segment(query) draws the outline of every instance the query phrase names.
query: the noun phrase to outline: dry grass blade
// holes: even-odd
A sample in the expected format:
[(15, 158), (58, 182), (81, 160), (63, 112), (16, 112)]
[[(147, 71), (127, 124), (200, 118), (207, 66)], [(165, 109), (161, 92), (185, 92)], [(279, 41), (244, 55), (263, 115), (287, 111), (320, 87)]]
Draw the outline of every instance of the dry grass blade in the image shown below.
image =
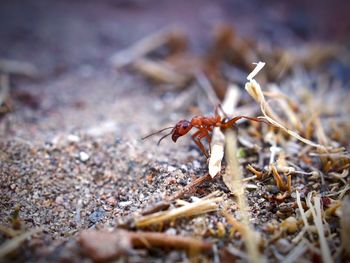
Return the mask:
[(305, 241), (301, 241), (284, 259), (283, 260), (284, 263), (290, 263), (297, 262), (297, 261), (301, 255), (305, 253), (308, 248), (307, 247)]
[(284, 191), (292, 192), (290, 191), (292, 190), (291, 183), (291, 174), (289, 174), (287, 178), (287, 182), (284, 182), (281, 176), (278, 171), (276, 166), (271, 164), (269, 168), (272, 170), (272, 173), (276, 182), (276, 184), (279, 190)]
[(238, 204), (242, 217), (242, 224), (246, 226), (244, 233), (244, 238), (247, 250), (248, 255), (251, 262), (261, 262), (261, 256), (258, 249), (257, 238), (256, 239), (257, 234), (251, 227), (248, 212), (247, 214), (248, 207), (246, 199), (244, 192), (244, 187), (241, 181), (242, 179), (242, 173), (236, 154), (237, 147), (236, 144), (236, 137), (233, 131), (226, 131), (226, 158), (228, 165), (228, 169), (224, 175), (223, 179), (228, 188), (236, 195), (238, 200)]
[(322, 220), (321, 202), (319, 196), (315, 196), (313, 199), (314, 203), (314, 206), (311, 202), (311, 198), (312, 194), (311, 192), (307, 197), (306, 202), (310, 209), (314, 220), (319, 237), (320, 244), (321, 248), (321, 254), (324, 262), (333, 262), (333, 259), (332, 259), (330, 250), (328, 246), (326, 238), (325, 239), (324, 226)]
[(240, 222), (235, 219), (232, 214), (231, 214), (226, 210), (228, 209), (224, 209), (222, 212), (222, 214), (226, 219), (228, 223), (232, 226), (233, 230), (233, 231), (237, 231), (243, 236), (245, 235), (247, 230), (247, 226)]
[(310, 237), (311, 239), (312, 237), (312, 235), (310, 231), (310, 226), (308, 222), (306, 214), (302, 205), (300, 197), (300, 194), (297, 190), (296, 192), (296, 199), (297, 203), (303, 223), (304, 223), (304, 229), (309, 232), (308, 233)]
[(274, 113), (274, 112), (267, 102), (265, 98), (261, 88), (258, 82), (254, 79), (250, 79), (249, 82), (246, 83), (245, 88), (246, 90), (254, 100), (260, 104), (260, 107), (265, 119), (275, 126), (281, 129), (290, 135), (299, 140), (309, 145), (317, 148), (325, 152), (328, 149), (324, 146), (316, 143), (304, 138), (294, 131), (291, 130), (285, 127), (286, 126), (281, 123), (284, 123), (280, 119), (277, 114)]
[(282, 110), (283, 110), (288, 118), (288, 119), (292, 125), (292, 127), (294, 127), (299, 131), (303, 130), (303, 126), (301, 121), (293, 109), (295, 107), (296, 103), (289, 97), (282, 92), (277, 85), (273, 84), (271, 84), (269, 88), (270, 92), (263, 92), (264, 95), (277, 100), (277, 102)]
[(20, 235), (19, 235), (12, 239), (4, 243), (0, 248), (0, 259), (1, 259), (5, 256), (13, 251), (18, 248), (21, 244), (23, 242), (28, 238), (35, 234), (36, 234), (42, 231), (44, 229), (40, 228), (36, 228), (38, 229), (33, 229)]
[(19, 234), (19, 230), (14, 230), (16, 229), (11, 228), (1, 225), (0, 226), (0, 232), (7, 236), (7, 237), (11, 237), (12, 238), (18, 235)]
[(135, 225), (140, 228), (156, 224), (161, 224), (169, 221), (178, 219), (180, 218), (193, 216), (207, 213), (215, 211), (219, 209), (219, 203), (223, 201), (223, 198), (217, 197), (218, 198), (213, 198), (205, 200), (200, 200), (196, 202), (168, 211), (160, 212), (152, 214), (139, 218), (135, 220)]

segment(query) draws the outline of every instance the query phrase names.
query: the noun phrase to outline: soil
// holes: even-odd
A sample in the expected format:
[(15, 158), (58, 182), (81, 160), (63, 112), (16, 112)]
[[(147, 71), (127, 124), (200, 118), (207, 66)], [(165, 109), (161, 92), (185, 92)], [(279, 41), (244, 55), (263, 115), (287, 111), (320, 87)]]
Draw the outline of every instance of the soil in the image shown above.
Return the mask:
[[(290, 46), (311, 42), (323, 43), (327, 41), (349, 43), (350, 18), (340, 15), (348, 8), (330, 4), (298, 1), (292, 6), (275, 1), (175, 1), (120, 0), (113, 1), (6, 1), (0, 4), (0, 58), (30, 62), (39, 69), (39, 77), (34, 79), (15, 75), (10, 77), (11, 93), (11, 112), (3, 115), (0, 121), (0, 225), (10, 227), (15, 211), (19, 211), (19, 228), (23, 230), (43, 226), (43, 231), (25, 242), (5, 259), (10, 262), (91, 262), (88, 256), (82, 254), (77, 238), (83, 229), (113, 229), (128, 218), (137, 216), (148, 206), (172, 194), (197, 178), (207, 173), (206, 159), (189, 138), (182, 138), (175, 144), (169, 139), (163, 141), (158, 148), (156, 139), (140, 140), (150, 132), (171, 125), (181, 119), (191, 117), (191, 111), (171, 108), (171, 103), (176, 99), (178, 92), (149, 81), (139, 74), (127, 69), (117, 70), (111, 66), (109, 59), (115, 52), (127, 47), (138, 40), (169, 25), (176, 24), (184, 27), (189, 37), (192, 52), (199, 54), (209, 46), (213, 27), (220, 22), (234, 25), (239, 35), (264, 40), (279, 46)], [(264, 197), (271, 189), (272, 181), (257, 181), (258, 190), (247, 192), (253, 225), (262, 233), (267, 222), (280, 221), (293, 213), (288, 208), (296, 196), (284, 202), (268, 203)], [(136, 250), (123, 259), (132, 262), (171, 262), (188, 260), (187, 252), (168, 250)], [(165, 228), (165, 232), (190, 236), (195, 235), (199, 218), (182, 219)], [(219, 176), (211, 182), (200, 186), (194, 196), (201, 197), (220, 189), (230, 199), (229, 191)], [(290, 237), (267, 249), (265, 255), (275, 261), (281, 260), (273, 251), (277, 249), (278, 255), (285, 254), (291, 250)], [(294, 182), (304, 197), (311, 188), (321, 192), (320, 184), (300, 178)], [(206, 240), (216, 242), (219, 249), (228, 246), (242, 247), (242, 241), (238, 239), (231, 243), (227, 240), (207, 235)], [(217, 232), (217, 223), (220, 219), (215, 212), (201, 217), (207, 226)], [(336, 15), (344, 18), (340, 26), (333, 21)], [(6, 242), (8, 238), (3, 232), (0, 236), (0, 245)], [(338, 73), (348, 79), (349, 68), (344, 73)], [(339, 237), (330, 246), (335, 247), (339, 245)], [(206, 255), (207, 261), (216, 260), (212, 256)], [(310, 254), (307, 258), (318, 257)]]

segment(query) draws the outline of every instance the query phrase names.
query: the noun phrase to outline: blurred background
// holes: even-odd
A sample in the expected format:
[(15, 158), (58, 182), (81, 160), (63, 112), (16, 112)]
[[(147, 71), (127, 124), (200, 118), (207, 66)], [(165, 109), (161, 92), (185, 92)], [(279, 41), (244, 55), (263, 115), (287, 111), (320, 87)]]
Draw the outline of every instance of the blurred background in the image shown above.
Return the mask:
[(213, 27), (219, 23), (227, 23), (234, 26), (239, 35), (259, 41), (266, 41), (275, 45), (296, 47), (306, 41), (318, 41), (335, 42), (349, 44), (350, 19), (348, 13), (350, 6), (349, 1), (329, 1), (325, 0), (317, 1), (275, 1), (271, 0), (257, 1), (239, 1), (235, 0), (209, 1), (204, 0), (182, 1), (123, 0), (119, 1), (29, 1), (2, 1), (0, 9), (0, 58), (30, 61), (39, 68), (41, 76), (55, 76), (76, 68), (84, 63), (100, 68), (106, 65), (107, 58), (118, 50), (126, 47), (137, 40), (169, 25), (175, 24), (183, 27), (188, 35), (192, 46), (199, 49), (204, 48), (209, 44), (212, 37)]

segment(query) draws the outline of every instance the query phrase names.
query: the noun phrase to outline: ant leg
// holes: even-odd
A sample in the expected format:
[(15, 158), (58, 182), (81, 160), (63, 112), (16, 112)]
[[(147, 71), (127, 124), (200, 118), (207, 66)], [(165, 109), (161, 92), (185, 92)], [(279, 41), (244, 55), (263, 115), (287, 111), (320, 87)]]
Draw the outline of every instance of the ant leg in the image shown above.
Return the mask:
[(233, 118), (227, 122), (225, 123), (223, 123), (219, 126), (224, 129), (225, 129), (230, 127), (234, 125), (238, 120), (243, 118), (248, 120), (258, 122), (262, 122), (266, 124), (271, 125), (271, 123), (269, 123), (269, 122), (262, 119), (252, 117), (242, 116), (237, 116)]
[(209, 134), (209, 130), (208, 130), (205, 128), (200, 128), (201, 134), (202, 135), (198, 135), (199, 140), (200, 139), (207, 138), (209, 145), (211, 142), (211, 135)]
[(202, 132), (202, 136), (198, 139), (207, 138), (209, 145), (209, 152), (211, 155), (210, 143), (211, 145), (211, 136), (208, 131), (208, 130), (203, 128), (202, 130), (201, 128)]
[(206, 150), (205, 149), (205, 148), (201, 141), (202, 138), (208, 136), (205, 134), (203, 134), (203, 130), (201, 130), (203, 129), (199, 130), (195, 133), (192, 135), (192, 139), (196, 144), (202, 152), (206, 157), (208, 160), (209, 156)]

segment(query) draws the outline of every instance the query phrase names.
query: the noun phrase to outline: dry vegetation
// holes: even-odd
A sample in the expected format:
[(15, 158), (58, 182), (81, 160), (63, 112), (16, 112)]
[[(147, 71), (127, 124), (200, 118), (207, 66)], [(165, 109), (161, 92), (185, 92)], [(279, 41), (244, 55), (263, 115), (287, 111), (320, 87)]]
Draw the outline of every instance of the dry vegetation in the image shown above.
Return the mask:
[[(127, 69), (148, 79), (160, 90), (173, 92), (177, 94), (169, 106), (169, 110), (198, 114), (211, 111), (218, 103), (222, 103), (223, 114), (231, 118), (238, 115), (259, 116), (268, 123), (239, 122), (231, 129), (221, 130), (217, 128), (213, 130), (210, 159), (201, 161), (201, 168), (194, 173), (183, 171), (183, 178), (191, 179), (175, 190), (170, 188), (159, 198), (150, 198), (141, 205), (119, 201), (120, 208), (130, 206), (136, 208), (129, 212), (119, 212), (113, 217), (113, 196), (105, 195), (104, 203), (112, 212), (113, 223), (95, 224), (91, 228), (80, 219), (80, 207), (89, 205), (77, 200), (74, 215), (77, 225), (67, 229), (66, 235), (72, 239), (64, 249), (72, 249), (74, 257), (88, 259), (97, 262), (119, 259), (138, 262), (146, 258), (148, 262), (159, 258), (170, 261), (186, 260), (209, 262), (230, 262), (234, 260), (252, 262), (344, 262), (349, 259), (350, 214), (349, 183), (350, 156), (348, 152), (350, 131), (349, 120), (349, 94), (338, 81), (323, 71), (323, 66), (330, 60), (350, 65), (350, 54), (342, 48), (334, 45), (307, 45), (294, 50), (280, 48), (272, 49), (258, 43), (238, 37), (232, 27), (223, 24), (216, 29), (212, 46), (203, 56), (196, 55), (187, 48), (187, 35), (180, 28), (168, 28), (142, 39), (127, 49), (119, 52), (110, 59), (112, 66), (121, 70)], [(14, 207), (10, 221), (2, 220), (1, 229), (0, 260), (16, 259), (16, 252), (31, 236), (35, 242), (24, 245), (28, 247), (46, 243), (40, 237), (40, 233), (51, 232), (45, 225), (28, 229)], [(7, 79), (12, 74), (36, 75), (36, 69), (25, 63), (6, 61), (0, 61), (1, 80), (0, 113), (5, 115), (12, 106)], [(177, 175), (168, 167), (167, 180), (160, 176), (162, 166), (154, 162), (141, 179), (150, 186), (135, 185), (134, 193), (141, 194), (148, 186), (154, 194), (163, 181), (169, 180), (169, 185), (175, 184)], [(79, 138), (70, 137), (70, 142), (55, 149), (67, 153), (79, 145)], [(101, 187), (119, 181), (105, 173), (101, 177)], [(38, 159), (53, 154), (54, 149), (50, 146), (37, 152)], [(83, 150), (77, 158), (84, 164), (90, 158)], [(98, 141), (85, 149), (98, 152), (100, 146)], [(56, 199), (43, 204), (50, 207), (51, 203), (61, 203), (64, 207), (66, 200)], [(133, 155), (133, 150), (128, 145), (118, 151)], [(78, 168), (89, 173), (95, 168), (82, 167)], [(138, 143), (157, 143), (152, 138)], [(120, 173), (127, 173), (134, 168), (120, 169)], [(179, 160), (175, 165), (179, 167), (186, 165)], [(113, 155), (113, 150), (106, 150), (105, 155)], [(265, 68), (263, 63), (253, 64), (253, 62), (266, 61)], [(150, 131), (160, 127), (145, 127)], [(2, 153), (2, 161), (9, 157)], [(58, 156), (57, 160), (72, 156)], [(138, 165), (148, 165), (139, 160)], [(59, 209), (52, 219), (59, 215)], [(45, 251), (46, 255), (54, 252)], [(16, 145), (6, 145), (10, 148)]]

